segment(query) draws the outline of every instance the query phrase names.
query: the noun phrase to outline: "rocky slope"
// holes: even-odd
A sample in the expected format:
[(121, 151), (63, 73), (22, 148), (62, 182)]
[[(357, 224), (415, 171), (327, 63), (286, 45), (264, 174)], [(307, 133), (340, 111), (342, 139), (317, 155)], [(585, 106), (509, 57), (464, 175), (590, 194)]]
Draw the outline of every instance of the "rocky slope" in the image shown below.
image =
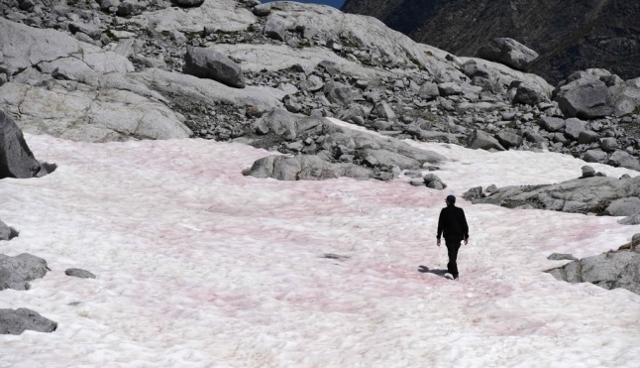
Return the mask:
[[(69, 139), (96, 142), (132, 139), (163, 139), (193, 136), (221, 140), (238, 139), (287, 154), (313, 155), (330, 164), (354, 164), (370, 171), (377, 178), (392, 178), (395, 162), (386, 154), (374, 164), (340, 140), (319, 131), (307, 136), (256, 140), (256, 125), (273, 110), (287, 110), (288, 122), (303, 117), (336, 117), (379, 132), (390, 139), (450, 142), (485, 149), (548, 149), (601, 162), (636, 167), (640, 150), (638, 135), (640, 84), (637, 80), (626, 80), (605, 71), (592, 70), (574, 74), (555, 89), (541, 77), (481, 59), (459, 57), (414, 41), (371, 18), (343, 13), (333, 8), (287, 2), (260, 4), (255, 1), (206, 1), (194, 4), (159, 0), (148, 1), (50, 2), (15, 0), (0, 3), (0, 108), (9, 113), (26, 132), (50, 134)], [(617, 150), (632, 158), (621, 162)], [(564, 121), (549, 125), (550, 116)], [(563, 122), (571, 117), (584, 120)]]
[(374, 16), (393, 28), (411, 36), (414, 40), (437, 46), (457, 54), (473, 55), (490, 40), (496, 37), (512, 37), (540, 52), (541, 57), (530, 69), (555, 82), (563, 79), (575, 70), (597, 67), (607, 68), (627, 79), (640, 76), (640, 24), (636, 21), (640, 15), (640, 3), (633, 1), (619, 1), (601, 0), (575, 1), (568, 5), (565, 1), (551, 0), (454, 0), (395, 0), (391, 1), (373, 0), (347, 0), (342, 9), (347, 12)]

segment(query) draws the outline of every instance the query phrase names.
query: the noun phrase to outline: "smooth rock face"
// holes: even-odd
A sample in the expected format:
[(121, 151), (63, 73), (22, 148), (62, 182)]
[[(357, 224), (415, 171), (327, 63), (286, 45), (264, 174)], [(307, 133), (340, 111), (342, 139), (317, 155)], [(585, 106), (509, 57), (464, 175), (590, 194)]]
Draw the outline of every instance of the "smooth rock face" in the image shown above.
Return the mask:
[(19, 232), (14, 229), (15, 228), (10, 227), (0, 220), (0, 241), (7, 241), (12, 239), (18, 236)]
[(35, 279), (44, 277), (48, 270), (47, 264), (44, 259), (25, 253), (23, 253), (17, 256), (11, 257), (0, 254), (0, 290), (9, 288), (17, 290), (26, 290), (30, 288), (29, 282)]
[(65, 270), (65, 274), (68, 276), (82, 278), (90, 278), (95, 279), (96, 277), (94, 274), (86, 270), (77, 268), (70, 268)]
[(54, 332), (57, 328), (57, 323), (46, 318), (34, 311), (24, 308), (17, 309), (0, 309), (0, 334), (8, 334), (19, 335), (26, 330), (31, 330), (41, 332)]
[(557, 279), (566, 281), (572, 283), (577, 283), (588, 282), (607, 289), (623, 288), (635, 293), (640, 294), (640, 252), (629, 250), (620, 250), (618, 251), (608, 252), (597, 256), (585, 258), (578, 261), (572, 262), (562, 267), (547, 271)]
[(239, 65), (224, 55), (212, 49), (204, 48), (188, 47), (185, 57), (185, 61), (184, 72), (202, 78), (207, 78), (212, 79), (233, 87), (242, 88), (246, 87), (242, 71)]
[(0, 113), (0, 179), (8, 177), (19, 178), (29, 178), (37, 176), (41, 169), (41, 165), (35, 158), (24, 139), (22, 132), (11, 118), (1, 110)]
[(518, 70), (525, 70), (528, 65), (539, 57), (538, 53), (515, 40), (510, 38), (495, 38), (486, 45), (482, 47), (478, 51), (477, 56), (489, 60), (499, 62)]

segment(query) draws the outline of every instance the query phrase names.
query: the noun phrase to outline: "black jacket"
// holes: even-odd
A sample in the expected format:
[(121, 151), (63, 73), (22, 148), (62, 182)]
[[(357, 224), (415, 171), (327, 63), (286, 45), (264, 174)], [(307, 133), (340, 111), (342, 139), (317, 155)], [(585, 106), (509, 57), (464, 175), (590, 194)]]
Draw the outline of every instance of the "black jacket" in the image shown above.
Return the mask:
[(439, 217), (437, 239), (440, 239), (443, 234), (446, 240), (460, 241), (461, 240), (468, 239), (468, 226), (463, 209), (453, 206), (449, 206), (442, 209)]

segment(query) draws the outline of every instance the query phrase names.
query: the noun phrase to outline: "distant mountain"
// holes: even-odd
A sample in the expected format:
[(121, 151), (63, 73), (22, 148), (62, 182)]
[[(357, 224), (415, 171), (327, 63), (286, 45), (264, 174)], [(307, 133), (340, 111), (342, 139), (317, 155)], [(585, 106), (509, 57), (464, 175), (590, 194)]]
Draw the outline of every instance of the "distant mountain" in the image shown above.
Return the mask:
[(512, 37), (541, 53), (538, 61), (530, 69), (552, 81), (560, 80), (573, 71), (590, 67), (602, 67), (615, 72), (624, 78), (640, 77), (640, 1), (616, 0), (576, 0), (572, 1), (550, 0), (346, 0), (342, 10), (346, 12), (369, 15), (378, 18), (391, 27), (408, 35), (417, 41), (433, 45), (459, 55), (472, 55), (489, 40), (496, 37)]

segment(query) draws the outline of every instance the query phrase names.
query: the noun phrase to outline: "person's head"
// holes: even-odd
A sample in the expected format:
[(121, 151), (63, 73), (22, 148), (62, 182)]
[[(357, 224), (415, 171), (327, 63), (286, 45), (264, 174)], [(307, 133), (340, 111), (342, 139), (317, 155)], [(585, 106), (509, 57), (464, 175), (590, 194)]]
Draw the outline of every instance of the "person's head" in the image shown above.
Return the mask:
[(453, 195), (448, 195), (446, 198), (446, 202), (447, 206), (454, 206), (456, 201), (456, 197)]

